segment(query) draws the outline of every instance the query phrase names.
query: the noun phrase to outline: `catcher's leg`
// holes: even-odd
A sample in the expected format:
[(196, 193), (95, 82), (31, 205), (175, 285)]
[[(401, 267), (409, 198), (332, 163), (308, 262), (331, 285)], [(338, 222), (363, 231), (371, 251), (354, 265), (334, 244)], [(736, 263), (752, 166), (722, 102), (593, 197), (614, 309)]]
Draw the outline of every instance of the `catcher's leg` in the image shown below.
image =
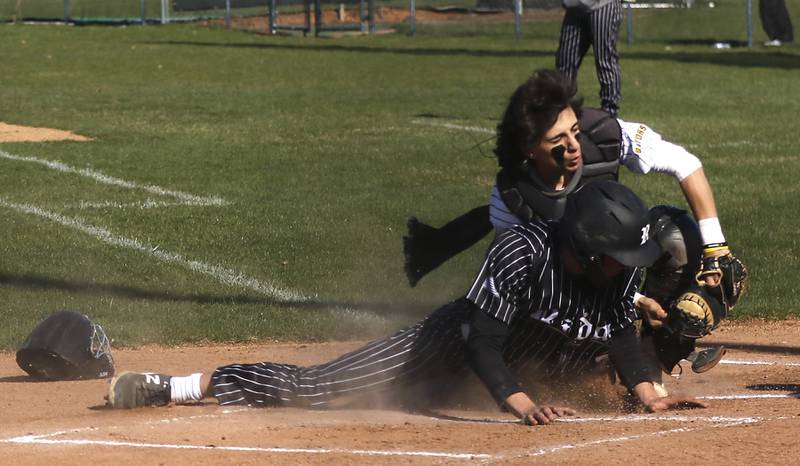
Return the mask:
[(717, 346), (698, 351), (694, 351), (685, 358), (690, 361), (693, 372), (698, 373), (702, 373), (710, 370), (718, 364), (727, 351), (723, 346)]
[[(671, 332), (665, 329), (654, 330), (647, 325), (642, 332), (643, 347), (649, 347), (654, 353), (656, 359), (665, 373), (671, 374), (682, 359), (689, 360), (693, 372), (700, 373), (707, 372), (717, 365), (727, 351), (723, 346), (719, 346), (697, 351), (695, 347), (696, 339), (683, 337), (678, 332)], [(653, 359), (653, 352), (649, 358)]]
[(446, 261), (472, 246), (491, 232), (492, 228), (489, 218), (489, 206), (485, 205), (473, 209), (452, 220), (440, 228), (435, 228), (420, 222), (413, 216), (408, 222), (408, 233), (404, 238), (405, 270), (410, 286), (414, 287), (420, 279)]

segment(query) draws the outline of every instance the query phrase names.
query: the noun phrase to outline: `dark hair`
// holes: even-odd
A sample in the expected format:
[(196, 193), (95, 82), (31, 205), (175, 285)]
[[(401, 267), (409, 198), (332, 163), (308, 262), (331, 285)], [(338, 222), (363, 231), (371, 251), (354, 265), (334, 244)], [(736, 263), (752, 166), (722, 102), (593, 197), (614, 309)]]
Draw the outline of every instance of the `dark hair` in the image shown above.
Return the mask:
[(583, 98), (576, 97), (577, 87), (574, 82), (556, 70), (541, 69), (536, 71), (527, 81), (517, 88), (510, 98), (502, 120), (497, 127), (497, 138), (495, 151), (500, 167), (518, 167), (525, 160), (530, 149), (539, 143), (544, 133), (555, 124), (560, 112), (570, 105), (579, 116)]

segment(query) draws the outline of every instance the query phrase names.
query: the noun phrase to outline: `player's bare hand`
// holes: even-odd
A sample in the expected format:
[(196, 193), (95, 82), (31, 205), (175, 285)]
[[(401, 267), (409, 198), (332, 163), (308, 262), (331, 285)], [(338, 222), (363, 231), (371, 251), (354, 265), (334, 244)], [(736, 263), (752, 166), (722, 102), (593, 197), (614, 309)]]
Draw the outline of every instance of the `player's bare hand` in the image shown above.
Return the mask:
[(656, 300), (643, 296), (636, 301), (636, 307), (650, 326), (654, 329), (658, 329), (666, 322), (668, 315), (667, 313)]
[(668, 410), (695, 409), (700, 408), (706, 408), (707, 404), (700, 400), (691, 396), (679, 395), (671, 395), (669, 396), (657, 398), (645, 405), (646, 411), (653, 413), (662, 412)]
[(715, 287), (720, 284), (721, 279), (721, 275), (716, 274), (708, 274), (703, 277), (703, 280), (704, 284), (710, 287)]
[(560, 417), (575, 415), (575, 411), (571, 408), (555, 406), (536, 406), (526, 413), (525, 413), (521, 420), (523, 424), (532, 426), (537, 425), (547, 425), (554, 421)]
[(737, 276), (741, 273), (740, 270), (744, 270), (742, 280), (746, 277), (746, 269), (739, 259), (734, 257), (727, 244), (723, 244), (710, 247), (708, 246), (704, 247), (701, 268), (696, 277), (699, 284), (703, 284), (712, 288), (720, 285), (724, 274)]

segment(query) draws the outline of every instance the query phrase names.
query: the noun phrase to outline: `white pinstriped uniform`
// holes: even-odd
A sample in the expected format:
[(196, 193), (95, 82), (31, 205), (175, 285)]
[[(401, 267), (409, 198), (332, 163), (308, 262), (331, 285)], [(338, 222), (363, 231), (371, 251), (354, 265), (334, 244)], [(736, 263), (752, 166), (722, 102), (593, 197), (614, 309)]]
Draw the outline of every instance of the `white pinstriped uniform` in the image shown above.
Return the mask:
[(337, 398), (366, 391), (376, 391), (465, 370), (465, 344), (462, 333), (462, 325), (468, 321), (470, 308), (461, 301), (456, 301), (442, 307), (415, 325), (342, 356), (328, 363), (307, 367), (267, 362), (252, 364), (236, 364), (218, 368), (212, 376), (213, 393), (221, 405), (242, 404), (257, 406), (270, 406), (275, 405), (321, 407)]
[(221, 405), (244, 404), (259, 406), (285, 405), (322, 407), (341, 396), (411, 385), (420, 382), (441, 381), (464, 371), (468, 368), (465, 336), (473, 307), (467, 300), (509, 325), (509, 334), (503, 349), (504, 358), (512, 370), (539, 370), (538, 374), (553, 376), (572, 374), (585, 368), (597, 355), (606, 350), (605, 342), (613, 331), (629, 326), (635, 317), (632, 298), (641, 276), (638, 269), (626, 272), (617, 285), (607, 290), (597, 291), (581, 285), (564, 272), (549, 239), (549, 226), (541, 221), (515, 228), (498, 237), (466, 299), (457, 300), (440, 308), (415, 325), (324, 364), (306, 367), (276, 363), (236, 364), (218, 368), (212, 376), (213, 393)]
[(514, 227), (497, 237), (477, 278), (466, 297), (489, 314), (509, 325), (510, 333), (504, 348), (504, 357), (514, 367), (516, 361), (525, 366), (532, 362), (540, 363), (544, 373), (551, 376), (566, 375), (586, 367), (598, 355), (606, 351), (608, 338), (615, 332), (630, 326), (637, 317), (632, 298), (641, 280), (641, 269), (629, 269), (615, 281), (615, 285), (604, 290), (597, 290), (587, 286), (566, 273), (557, 251), (548, 233), (549, 227), (545, 221), (536, 220), (526, 225)]
[(567, 8), (562, 25), (559, 47), (556, 53), (556, 68), (569, 78), (575, 80), (582, 61), (590, 46), (594, 49), (596, 73), (600, 84), (601, 107), (616, 117), (621, 93), (621, 78), (618, 53), (616, 44), (620, 25), (622, 8), (620, 0), (613, 0), (595, 10), (587, 11), (577, 8)]

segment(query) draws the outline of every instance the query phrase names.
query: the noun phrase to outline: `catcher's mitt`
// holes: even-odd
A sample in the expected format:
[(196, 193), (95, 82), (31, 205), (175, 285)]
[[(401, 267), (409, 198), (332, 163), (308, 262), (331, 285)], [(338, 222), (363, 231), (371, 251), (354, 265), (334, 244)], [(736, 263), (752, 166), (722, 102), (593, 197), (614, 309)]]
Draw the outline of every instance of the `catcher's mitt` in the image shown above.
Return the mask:
[(669, 309), (668, 326), (673, 332), (678, 332), (682, 337), (695, 339), (701, 338), (709, 334), (718, 327), (727, 314), (727, 309), (719, 299), (714, 296), (704, 287), (693, 285), (677, 299)]
[[(727, 310), (732, 310), (746, 290), (748, 273), (743, 263), (732, 254), (726, 244), (706, 246), (703, 253), (701, 268), (696, 277), (697, 283), (705, 288), (720, 300)], [(711, 286), (708, 280), (712, 276), (719, 277), (718, 285)]]

